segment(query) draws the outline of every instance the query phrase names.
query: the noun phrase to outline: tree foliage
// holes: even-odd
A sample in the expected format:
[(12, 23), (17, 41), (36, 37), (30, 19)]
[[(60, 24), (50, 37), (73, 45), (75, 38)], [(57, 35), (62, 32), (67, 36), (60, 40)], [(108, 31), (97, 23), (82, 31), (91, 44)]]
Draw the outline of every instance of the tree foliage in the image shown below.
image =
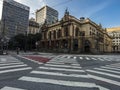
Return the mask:
[(36, 33), (38, 34), (30, 34), (26, 35), (22, 34), (19, 34), (11, 38), (9, 42), (9, 49), (16, 49), (18, 47), (22, 50), (27, 49), (28, 50), (32, 50), (36, 48), (35, 44), (36, 42), (41, 40), (41, 33)]

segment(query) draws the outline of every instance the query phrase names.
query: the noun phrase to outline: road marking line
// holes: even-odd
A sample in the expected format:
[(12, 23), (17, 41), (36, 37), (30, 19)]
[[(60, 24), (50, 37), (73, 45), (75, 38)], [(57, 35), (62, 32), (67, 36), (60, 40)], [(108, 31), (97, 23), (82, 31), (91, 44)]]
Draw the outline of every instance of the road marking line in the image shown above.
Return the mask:
[(72, 64), (70, 65), (76, 66), (80, 66), (80, 64)]
[(4, 88), (0, 89), (1, 90), (25, 90), (27, 89), (23, 89), (11, 87), (5, 86)]
[(78, 57), (73, 57), (75, 59)]
[(97, 86), (99, 89), (100, 90), (110, 90), (110, 89), (97, 85)]
[[(112, 65), (120, 65), (120, 63), (115, 63), (117, 64), (110, 64), (110, 67)], [(109, 65), (105, 65), (108, 66), (109, 66)]]
[(86, 72), (83, 70), (79, 70), (73, 69), (69, 69), (57, 68), (45, 67), (40, 67), (38, 68), (42, 69), (55, 70), (62, 71), (66, 71), (79, 72)]
[(102, 66), (101, 68), (105, 68), (115, 70), (120, 70), (120, 69), (116, 68), (114, 68)]
[(90, 60), (90, 58), (86, 57), (87, 60)]
[(69, 59), (72, 57), (70, 56), (66, 57)]
[(99, 70), (106, 71), (114, 73), (120, 74), (120, 72), (110, 70), (106, 69), (96, 68), (93, 69)]
[(120, 66), (120, 64), (116, 64), (114, 65), (105, 65), (111, 67), (116, 67)]
[(78, 57), (82, 60), (84, 58), (82, 57)]
[(65, 67), (72, 68), (76, 68), (81, 69), (81, 67), (72, 66), (68, 65), (70, 66), (66, 65), (55, 65), (49, 64), (45, 64), (45, 66), (50, 66), (61, 67)]
[[(62, 65), (66, 65), (67, 62), (47, 62), (47, 64), (51, 64)], [(70, 63), (70, 65), (76, 66), (80, 66), (80, 64), (76, 64), (68, 62)]]
[(105, 82), (119, 86), (120, 86), (120, 82), (112, 80), (105, 78), (97, 76), (90, 74), (88, 74), (89, 77), (97, 80)]
[(100, 61), (106, 61), (104, 59), (98, 58)]
[(28, 67), (24, 68), (12, 69), (8, 70), (0, 71), (0, 74), (5, 73), (18, 71), (26, 70), (33, 69), (31, 67)]
[(76, 74), (68, 74), (60, 73), (50, 72), (38, 71), (32, 71), (31, 73), (35, 74), (39, 74), (48, 75), (60, 76), (73, 77), (86, 78), (90, 78), (86, 75), (82, 75)]
[(113, 74), (103, 72), (92, 70), (86, 70), (86, 71), (99, 74), (109, 76), (117, 78), (120, 78), (120, 76)]
[(91, 88), (96, 87), (98, 86), (94, 83), (80, 82), (66, 81), (61, 80), (47, 79), (42, 78), (30, 77), (22, 76), (24, 77), (22, 77), (18, 80), (26, 81), (35, 82), (44, 83), (48, 83), (58, 85), (70, 86), (75, 87), (82, 87)]
[(28, 66), (25, 64), (21, 65), (17, 65), (11, 66), (0, 67), (0, 69), (4, 69), (11, 68), (19, 67)]
[(14, 60), (12, 61), (0, 62), (0, 64), (7, 63), (16, 63), (14, 62), (18, 63), (21, 61), (16, 61)]
[(18, 62), (20, 63), (10, 63), (4, 64), (0, 64), (0, 66), (10, 65), (19, 64), (25, 64), (22, 62)]
[(55, 62), (47, 62), (47, 64), (59, 64), (63, 65), (65, 63)]
[(94, 60), (98, 60), (96, 58), (92, 58)]

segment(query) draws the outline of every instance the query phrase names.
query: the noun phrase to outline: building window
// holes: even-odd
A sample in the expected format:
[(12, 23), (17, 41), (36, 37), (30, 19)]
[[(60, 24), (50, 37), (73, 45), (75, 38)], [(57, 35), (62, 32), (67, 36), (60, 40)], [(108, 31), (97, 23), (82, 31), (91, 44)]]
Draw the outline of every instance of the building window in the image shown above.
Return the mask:
[(57, 37), (60, 38), (62, 35), (60, 28), (57, 33)]
[(68, 28), (69, 27), (65, 27), (64, 30), (64, 35), (67, 36), (69, 35)]
[(90, 30), (90, 35), (92, 35), (92, 32)]
[(44, 39), (46, 39), (46, 32), (44, 32)]
[(49, 33), (49, 38), (51, 41), (51, 30)]
[(81, 36), (85, 36), (85, 31), (80, 31), (79, 35)]
[(56, 31), (54, 31), (53, 34), (54, 39), (56, 39)]
[(90, 26), (90, 31), (92, 29)]
[(75, 36), (78, 36), (79, 34), (79, 28), (76, 28), (76, 31)]

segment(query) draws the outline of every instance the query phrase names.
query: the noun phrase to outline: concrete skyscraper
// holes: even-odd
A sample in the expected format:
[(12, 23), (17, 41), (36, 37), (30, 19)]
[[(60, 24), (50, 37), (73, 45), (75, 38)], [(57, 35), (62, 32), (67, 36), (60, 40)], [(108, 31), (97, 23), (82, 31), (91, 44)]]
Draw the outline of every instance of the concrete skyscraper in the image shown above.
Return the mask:
[(2, 32), (6, 37), (10, 38), (18, 34), (25, 34), (28, 28), (29, 24), (29, 9), (30, 9), (29, 7), (19, 3), (13, 0), (5, 0), (3, 1), (3, 5), (2, 20)]
[(46, 22), (47, 24), (51, 24), (55, 23), (58, 19), (58, 11), (46, 5), (47, 6), (45, 6), (40, 9), (36, 11), (36, 19), (37, 23), (39, 23), (41, 25)]

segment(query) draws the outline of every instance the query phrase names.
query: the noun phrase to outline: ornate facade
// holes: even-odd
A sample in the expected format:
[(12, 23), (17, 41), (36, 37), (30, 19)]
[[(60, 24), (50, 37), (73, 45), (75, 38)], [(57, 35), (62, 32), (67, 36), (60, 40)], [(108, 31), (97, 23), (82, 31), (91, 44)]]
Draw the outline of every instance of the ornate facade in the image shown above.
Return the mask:
[(40, 31), (39, 26), (39, 25), (34, 19), (30, 19), (29, 22), (28, 34), (35, 34), (40, 32), (39, 29)]
[(109, 28), (107, 29), (108, 33), (112, 38), (112, 46), (113, 52), (120, 52), (120, 27), (115, 27), (113, 28)]
[(79, 19), (76, 18), (68, 14), (70, 13), (66, 10), (64, 17), (59, 21), (56, 23), (50, 25), (44, 24), (42, 28), (42, 33), (41, 48), (45, 50), (50, 50), (60, 52), (78, 53), (96, 53), (107, 52), (111, 52), (111, 39), (108, 35), (105, 29), (102, 28), (101, 25), (98, 25), (92, 21), (88, 18), (86, 19), (83, 17)]

